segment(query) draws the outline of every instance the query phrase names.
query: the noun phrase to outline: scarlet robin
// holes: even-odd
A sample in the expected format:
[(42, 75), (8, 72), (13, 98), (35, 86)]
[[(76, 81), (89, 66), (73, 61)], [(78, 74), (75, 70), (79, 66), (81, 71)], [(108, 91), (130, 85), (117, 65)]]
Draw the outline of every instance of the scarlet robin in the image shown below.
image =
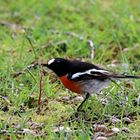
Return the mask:
[(62, 83), (65, 87), (73, 92), (84, 95), (86, 95), (85, 98), (79, 106), (77, 110), (79, 111), (85, 101), (93, 94), (98, 93), (104, 88), (112, 81), (117, 79), (126, 78), (131, 78), (140, 79), (140, 76), (127, 75), (117, 74), (110, 72), (95, 65), (90, 63), (78, 61), (79, 60), (69, 60), (62, 58), (56, 58), (49, 60), (47, 64), (43, 64), (41, 65), (46, 66), (54, 72), (59, 78)]

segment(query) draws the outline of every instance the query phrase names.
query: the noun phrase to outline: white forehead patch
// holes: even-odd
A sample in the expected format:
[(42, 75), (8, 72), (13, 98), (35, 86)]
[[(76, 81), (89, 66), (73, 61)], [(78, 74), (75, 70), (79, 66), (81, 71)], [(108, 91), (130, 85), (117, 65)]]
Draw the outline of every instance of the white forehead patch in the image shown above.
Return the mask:
[(49, 59), (48, 65), (52, 64), (55, 60), (54, 58), (50, 60)]

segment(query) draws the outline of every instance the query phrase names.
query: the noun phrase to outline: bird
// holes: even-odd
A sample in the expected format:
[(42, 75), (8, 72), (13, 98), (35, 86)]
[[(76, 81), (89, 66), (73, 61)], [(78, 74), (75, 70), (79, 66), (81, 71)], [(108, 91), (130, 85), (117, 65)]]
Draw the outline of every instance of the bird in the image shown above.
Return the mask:
[(73, 92), (74, 92), (86, 97), (84, 99), (78, 107), (77, 110), (78, 111), (82, 108), (83, 104), (87, 101), (90, 96), (96, 94), (100, 93), (104, 88), (108, 86), (110, 82), (113, 82), (118, 79), (131, 78), (136, 79), (140, 79), (140, 76), (130, 75), (118, 74), (111, 72), (96, 65), (91, 63), (85, 62), (78, 60), (70, 60), (62, 58), (53, 58), (49, 60), (48, 63), (42, 63), (42, 65), (48, 68), (54, 72), (59, 78), (61, 82), (64, 86), (66, 88)]

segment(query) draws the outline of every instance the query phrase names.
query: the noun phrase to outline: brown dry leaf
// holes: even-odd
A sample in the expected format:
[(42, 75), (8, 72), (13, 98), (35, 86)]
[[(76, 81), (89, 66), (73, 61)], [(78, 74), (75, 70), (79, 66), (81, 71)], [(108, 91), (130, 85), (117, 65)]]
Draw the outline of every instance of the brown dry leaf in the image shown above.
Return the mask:
[(124, 123), (127, 123), (128, 124), (133, 122), (130, 118), (126, 117), (123, 118)]
[(115, 124), (120, 122), (121, 120), (113, 116), (110, 118), (111, 123)]
[(98, 137), (94, 140), (107, 140), (107, 138), (105, 137)]
[(104, 136), (106, 137), (110, 137), (116, 135), (116, 133), (110, 130), (111, 131), (106, 132)]
[(74, 99), (75, 102), (79, 101), (83, 101), (84, 98), (81, 96), (76, 96)]
[(95, 132), (107, 132), (108, 130), (108, 128), (104, 125), (96, 125), (94, 129)]
[(104, 136), (106, 137), (110, 137), (115, 135), (119, 132), (121, 131), (117, 128), (116, 127), (112, 128), (112, 129), (105, 132)]
[(100, 136), (95, 139), (96, 140), (107, 140), (107, 138), (102, 136)]

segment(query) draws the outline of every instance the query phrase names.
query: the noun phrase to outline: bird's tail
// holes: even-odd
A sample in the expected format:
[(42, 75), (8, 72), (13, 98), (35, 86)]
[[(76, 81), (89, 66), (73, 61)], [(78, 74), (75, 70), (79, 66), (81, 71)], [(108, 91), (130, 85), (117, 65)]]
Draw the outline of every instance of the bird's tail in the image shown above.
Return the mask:
[(124, 78), (136, 79), (140, 79), (140, 76), (137, 76), (133, 75), (135, 76), (131, 75), (119, 75), (115, 74), (117, 75), (113, 74), (115, 75), (110, 75), (110, 77), (115, 78), (119, 78), (117, 79), (121, 78), (119, 79)]

